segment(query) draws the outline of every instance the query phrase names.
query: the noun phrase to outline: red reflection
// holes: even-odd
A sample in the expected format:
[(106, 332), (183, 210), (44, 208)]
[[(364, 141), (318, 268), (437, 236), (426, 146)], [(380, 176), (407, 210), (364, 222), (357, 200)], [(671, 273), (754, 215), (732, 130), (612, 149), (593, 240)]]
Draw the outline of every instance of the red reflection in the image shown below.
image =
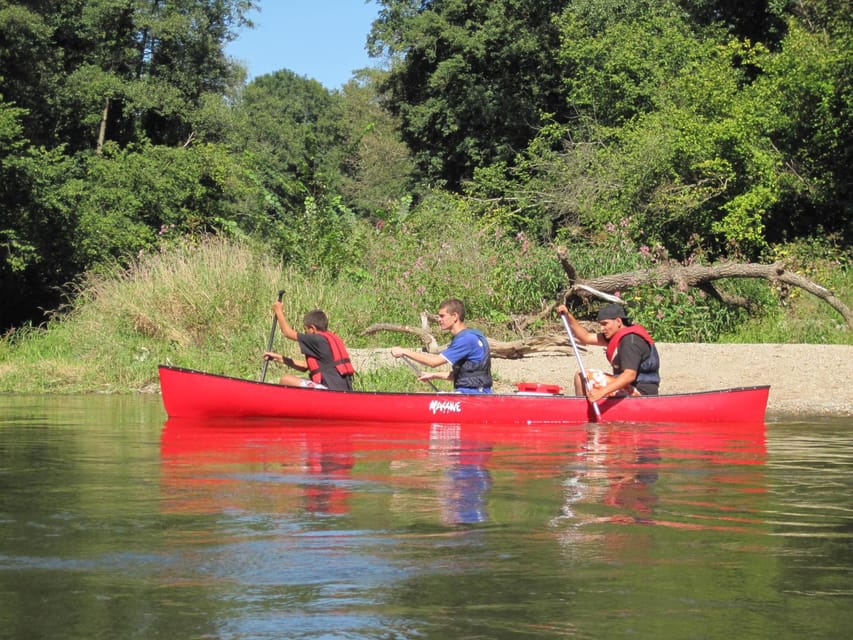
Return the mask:
[[(356, 483), (374, 480), (400, 487), (426, 487), (434, 492), (440, 507), (424, 517), (439, 515), (444, 523), (475, 523), (490, 520), (490, 496), (496, 483), (522, 483), (563, 478), (562, 517), (583, 524), (597, 521), (666, 524), (655, 515), (661, 503), (660, 479), (671, 465), (696, 467), (701, 499), (686, 491), (683, 504), (701, 510), (712, 504), (722, 512), (728, 507), (716, 500), (713, 493), (731, 485), (751, 493), (765, 490), (760, 477), (766, 454), (764, 425), (525, 425), (331, 424), (249, 420), (179, 420), (167, 421), (161, 442), (164, 507), (170, 511), (200, 513), (235, 511), (303, 512), (337, 517), (351, 512)], [(576, 515), (587, 504), (608, 510), (607, 515)], [(674, 522), (671, 526), (705, 526), (701, 523)], [(400, 511), (414, 510), (413, 504), (399, 504)], [(669, 502), (683, 498), (667, 496)]]
[[(200, 513), (233, 510), (269, 509), (281, 512), (301, 510), (320, 515), (342, 515), (350, 512), (353, 481), (375, 479), (404, 487), (425, 484), (435, 487), (442, 521), (452, 523), (480, 523), (488, 518), (487, 495), (492, 486), (492, 471), (501, 467), (529, 477), (560, 474), (561, 459), (554, 451), (577, 451), (587, 434), (582, 426), (527, 427), (516, 425), (390, 424), (307, 423), (246, 420), (169, 420), (163, 429), (161, 443), (165, 509)], [(492, 456), (497, 446), (502, 455)]]
[(622, 536), (617, 529), (592, 525), (653, 525), (692, 530), (737, 530), (762, 523), (755, 505), (766, 490), (764, 467), (766, 460), (766, 440), (764, 424), (747, 429), (741, 424), (733, 425), (646, 425), (622, 426), (598, 425), (590, 429), (588, 439), (578, 460), (564, 480), (564, 501), (561, 515), (551, 523), (563, 527), (559, 537), (567, 547), (598, 540), (605, 549), (620, 549), (628, 543), (637, 554), (642, 550), (642, 537), (635, 534)]

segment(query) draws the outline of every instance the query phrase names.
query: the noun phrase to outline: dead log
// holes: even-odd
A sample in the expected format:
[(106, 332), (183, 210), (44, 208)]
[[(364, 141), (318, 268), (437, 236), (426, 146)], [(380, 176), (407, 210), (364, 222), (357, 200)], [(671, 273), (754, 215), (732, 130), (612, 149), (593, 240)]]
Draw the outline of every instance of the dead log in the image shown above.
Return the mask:
[[(567, 335), (548, 335), (534, 336), (510, 342), (499, 341), (488, 338), (490, 350), (492, 357), (506, 359), (518, 359), (532, 353), (550, 352), (554, 353), (571, 354), (572, 350)], [(580, 351), (585, 351), (585, 347), (579, 346)]]
[(438, 353), (440, 350), (436, 339), (430, 331), (429, 326), (430, 314), (424, 311), (421, 315), (421, 327), (414, 327), (407, 325), (397, 325), (385, 323), (376, 323), (366, 328), (364, 332), (365, 335), (372, 335), (381, 331), (391, 331), (401, 333), (405, 333), (418, 336), (423, 346), (424, 350), (430, 353)]
[[(725, 262), (714, 265), (662, 265), (654, 269), (637, 270), (587, 279), (570, 280), (570, 287), (563, 291), (558, 299), (578, 298), (585, 300), (595, 296), (589, 292), (590, 288), (606, 293), (616, 293), (630, 288), (648, 284), (669, 285), (684, 291), (691, 287), (699, 288), (722, 302), (749, 308), (751, 304), (749, 300), (722, 292), (711, 284), (718, 280), (729, 278), (762, 278), (782, 287), (796, 286), (826, 302), (843, 317), (849, 328), (853, 328), (853, 311), (826, 288), (796, 273), (787, 270), (782, 262), (770, 264), (732, 263)], [(565, 256), (561, 256), (561, 264), (567, 264)], [(573, 268), (567, 275), (575, 273)]]

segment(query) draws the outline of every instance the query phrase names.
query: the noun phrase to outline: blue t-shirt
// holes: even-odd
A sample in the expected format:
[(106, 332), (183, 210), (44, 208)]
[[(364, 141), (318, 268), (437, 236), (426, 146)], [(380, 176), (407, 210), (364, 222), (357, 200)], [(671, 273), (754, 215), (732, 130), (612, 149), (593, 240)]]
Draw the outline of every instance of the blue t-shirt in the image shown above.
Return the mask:
[(475, 363), (482, 361), (485, 357), (485, 349), (477, 332), (467, 329), (465, 329), (454, 336), (449, 346), (441, 354), (451, 365), (455, 365), (459, 361), (466, 358)]

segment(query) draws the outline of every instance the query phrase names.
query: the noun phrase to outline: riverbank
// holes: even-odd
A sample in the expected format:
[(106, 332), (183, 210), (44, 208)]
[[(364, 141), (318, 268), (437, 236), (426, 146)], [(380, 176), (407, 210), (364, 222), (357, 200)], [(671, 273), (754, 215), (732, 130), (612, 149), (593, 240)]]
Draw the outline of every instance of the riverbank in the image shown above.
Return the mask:
[[(662, 393), (680, 393), (741, 386), (770, 385), (771, 389), (767, 415), (787, 415), (853, 416), (853, 386), (850, 381), (853, 370), (853, 345), (658, 343), (662, 364)], [(497, 391), (512, 391), (517, 382), (537, 382), (570, 388), (570, 380), (577, 368), (572, 352), (547, 352), (513, 360), (493, 359)], [(355, 350), (352, 354), (356, 366), (362, 369), (394, 364), (387, 350)], [(582, 356), (587, 367), (609, 370), (602, 349), (592, 347)]]

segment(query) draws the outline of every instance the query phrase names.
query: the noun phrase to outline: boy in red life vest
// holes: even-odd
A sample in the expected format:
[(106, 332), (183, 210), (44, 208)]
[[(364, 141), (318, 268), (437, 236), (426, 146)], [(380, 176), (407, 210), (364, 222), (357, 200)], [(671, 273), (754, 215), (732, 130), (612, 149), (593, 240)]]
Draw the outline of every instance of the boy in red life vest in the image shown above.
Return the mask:
[(293, 359), (274, 352), (265, 352), (264, 359), (281, 363), (299, 371), (309, 372), (310, 380), (289, 373), (280, 378), (280, 383), (287, 386), (303, 387), (344, 391), (351, 391), (354, 371), (349, 355), (343, 342), (336, 334), (328, 331), (328, 319), (325, 313), (318, 309), (306, 313), (303, 321), (304, 333), (297, 333), (291, 326), (284, 315), (282, 301), (276, 301), (273, 305), (273, 310), (282, 333), (286, 338), (296, 341), (299, 345), (300, 351), (305, 357), (304, 361)]
[(596, 370), (587, 370), (590, 388), (585, 394), (579, 371), (574, 378), (576, 395), (585, 395), (593, 402), (603, 397), (633, 395), (658, 395), (660, 380), (659, 372), (660, 360), (654, 341), (643, 326), (632, 323), (621, 304), (607, 304), (598, 311), (597, 320), (601, 327), (601, 332), (593, 333), (584, 328), (568, 311), (565, 305), (559, 305), (556, 310), (558, 314), (565, 314), (572, 332), (580, 344), (606, 346), (606, 358), (613, 368), (613, 375)]

